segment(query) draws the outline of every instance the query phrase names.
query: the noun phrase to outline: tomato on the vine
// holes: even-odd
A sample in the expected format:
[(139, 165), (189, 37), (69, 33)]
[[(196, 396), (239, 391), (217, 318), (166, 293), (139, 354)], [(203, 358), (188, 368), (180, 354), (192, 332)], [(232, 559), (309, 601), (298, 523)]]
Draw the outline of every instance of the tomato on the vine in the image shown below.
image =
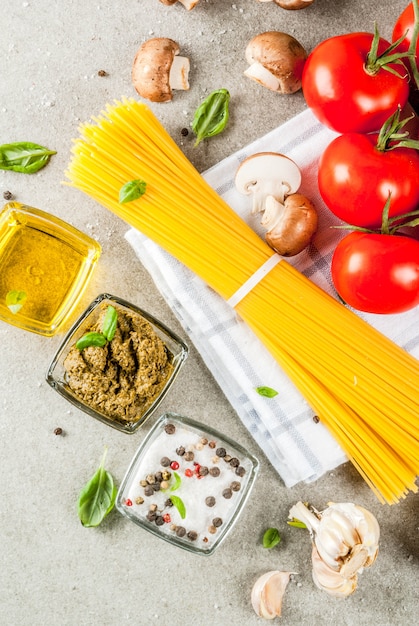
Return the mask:
[(381, 314), (401, 313), (419, 305), (419, 241), (406, 236), (354, 231), (342, 239), (338, 244), (332, 257), (331, 272), (334, 285), (338, 293), (345, 303), (360, 311)]
[[(392, 42), (402, 39), (398, 47), (399, 50), (408, 51), (414, 31), (415, 23), (415, 19), (413, 3), (411, 2), (402, 12), (396, 22), (393, 29), (392, 38)], [(416, 46), (416, 54), (419, 55), (419, 37)]]
[(402, 60), (405, 56), (405, 52), (399, 52), (391, 44), (376, 33), (355, 32), (330, 38), (322, 42), (309, 54), (304, 66), (302, 81), (302, 89), (307, 104), (322, 123), (340, 133), (349, 132), (367, 133), (377, 131), (391, 114), (406, 104), (409, 94), (409, 84), (408, 75)]
[(408, 138), (408, 133), (403, 132), (408, 120), (400, 120), (400, 113), (396, 112), (386, 123), (378, 134), (345, 133), (333, 139), (321, 155), (318, 170), (319, 191), (326, 205), (338, 218), (357, 227), (372, 228), (379, 228), (382, 222), (383, 207), (391, 194), (390, 217), (400, 216), (416, 209), (419, 205), (419, 141)]

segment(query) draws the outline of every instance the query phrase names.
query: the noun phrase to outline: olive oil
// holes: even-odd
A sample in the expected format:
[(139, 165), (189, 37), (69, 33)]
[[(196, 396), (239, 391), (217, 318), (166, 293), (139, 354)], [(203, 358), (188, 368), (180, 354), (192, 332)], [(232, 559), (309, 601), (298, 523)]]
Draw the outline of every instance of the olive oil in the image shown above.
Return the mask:
[[(61, 220), (39, 210), (16, 203), (8, 203), (0, 215), (0, 318), (13, 324), (40, 334), (51, 335), (55, 333), (59, 326), (69, 314), (85, 287), (90, 274), (100, 255), (100, 246), (93, 240)], [(26, 296), (24, 303), (17, 313), (12, 313), (6, 304), (7, 293), (15, 290), (24, 292)]]

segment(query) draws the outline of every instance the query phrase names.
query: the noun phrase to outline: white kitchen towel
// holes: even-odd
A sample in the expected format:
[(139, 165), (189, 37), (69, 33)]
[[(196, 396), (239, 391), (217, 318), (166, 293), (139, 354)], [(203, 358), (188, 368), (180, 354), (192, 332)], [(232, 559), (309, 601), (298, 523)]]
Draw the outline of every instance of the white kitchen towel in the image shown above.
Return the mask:
[[(157, 287), (175, 314), (234, 409), (288, 487), (302, 481), (310, 482), (347, 460), (344, 453), (322, 424), (317, 422), (312, 410), (264, 346), (224, 300), (182, 264), (136, 230), (130, 229), (126, 234), (127, 239), (154, 280)], [(302, 184), (299, 191), (311, 199), (319, 213), (319, 228), (312, 245), (300, 254), (288, 260), (310, 279), (334, 296), (330, 275), (331, 254), (337, 242), (344, 234), (333, 226), (339, 223), (323, 204), (317, 188), (317, 162), (325, 147), (336, 135), (318, 122), (308, 109), (284, 124), (214, 166), (202, 175), (207, 181), (244, 220), (263, 237), (259, 216), (251, 215), (252, 198), (240, 194), (235, 190), (234, 178), (238, 166), (246, 157), (258, 152), (271, 151), (283, 153), (294, 160), (302, 170)], [(418, 314), (416, 309), (400, 315), (383, 316), (362, 314), (362, 317), (407, 350), (419, 356)], [(278, 393), (273, 399), (260, 396), (256, 390), (259, 385), (274, 388)]]

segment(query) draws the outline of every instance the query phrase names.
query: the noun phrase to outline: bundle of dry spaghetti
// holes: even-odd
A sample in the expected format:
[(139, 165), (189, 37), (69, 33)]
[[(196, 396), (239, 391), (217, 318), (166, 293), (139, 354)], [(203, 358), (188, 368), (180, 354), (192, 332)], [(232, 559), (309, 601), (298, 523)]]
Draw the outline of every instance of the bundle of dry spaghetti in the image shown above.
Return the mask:
[[(381, 502), (393, 503), (417, 490), (416, 480), (419, 466), (418, 426), (419, 404), (419, 362), (319, 288), (272, 251), (267, 245), (217, 194), (190, 163), (147, 106), (133, 100), (125, 100), (108, 106), (100, 116), (81, 128), (81, 137), (75, 141), (67, 174), (69, 184), (83, 191), (153, 240), (194, 272), (232, 305), (270, 351), (325, 425), (330, 430)], [(119, 204), (119, 191), (126, 182), (137, 179), (146, 181), (146, 193), (136, 201)]]

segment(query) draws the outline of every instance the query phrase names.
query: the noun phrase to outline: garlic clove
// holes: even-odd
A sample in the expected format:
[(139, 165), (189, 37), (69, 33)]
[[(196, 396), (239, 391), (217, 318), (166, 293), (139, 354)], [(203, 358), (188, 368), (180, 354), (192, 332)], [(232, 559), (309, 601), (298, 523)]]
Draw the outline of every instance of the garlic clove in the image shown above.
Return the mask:
[(351, 576), (344, 576), (341, 571), (337, 571), (329, 567), (323, 560), (319, 554), (315, 546), (313, 546), (312, 553), (312, 574), (313, 580), (317, 587), (332, 596), (337, 597), (345, 597), (352, 594), (357, 589), (357, 575), (356, 573)]
[(252, 607), (257, 615), (266, 619), (273, 619), (281, 614), (283, 597), (290, 578), (291, 572), (269, 571), (258, 578), (253, 587), (251, 597)]

